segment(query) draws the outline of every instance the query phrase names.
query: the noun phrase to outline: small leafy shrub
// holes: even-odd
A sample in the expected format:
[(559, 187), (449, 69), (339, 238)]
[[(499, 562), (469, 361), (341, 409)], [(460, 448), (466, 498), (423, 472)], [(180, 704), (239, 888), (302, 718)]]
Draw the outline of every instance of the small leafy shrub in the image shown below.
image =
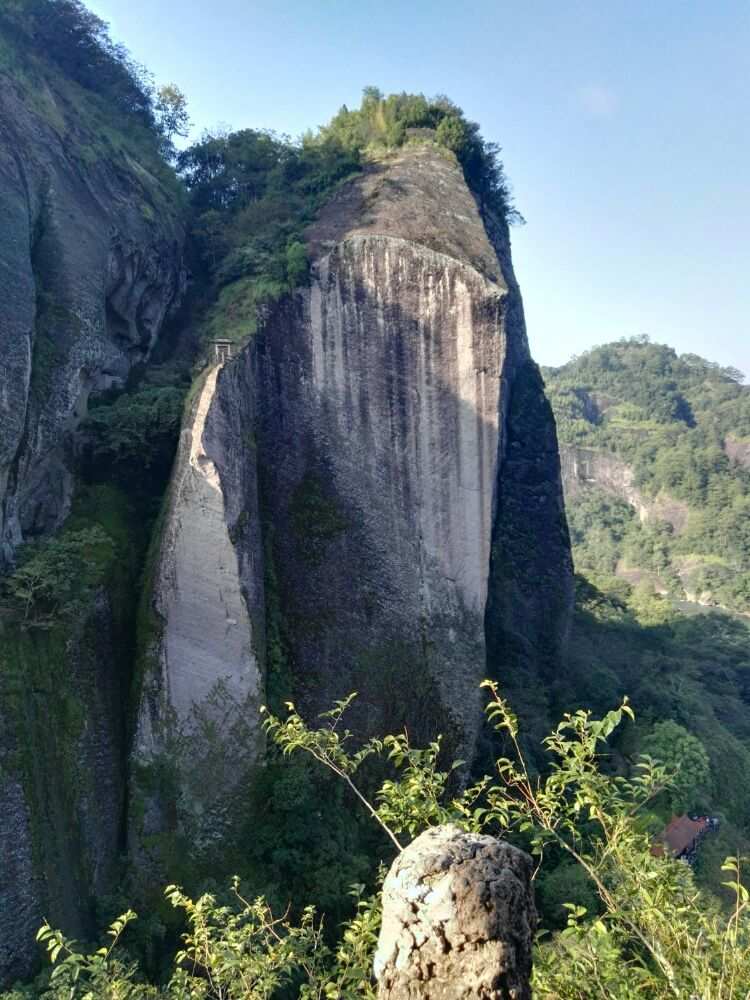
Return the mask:
[(13, 572), (2, 581), (3, 592), (8, 605), (17, 615), (23, 628), (50, 628), (59, 622), (72, 619), (86, 607), (86, 597), (101, 580), (102, 568), (113, 555), (114, 542), (103, 529), (97, 525), (79, 530), (69, 530), (47, 540), (27, 544), (21, 551), (18, 564)]
[[(497, 759), (493, 772), (458, 792), (451, 792), (451, 771), (439, 766), (439, 741), (424, 749), (413, 749), (404, 733), (359, 744), (342, 721), (353, 696), (336, 703), (319, 729), (311, 729), (290, 704), (286, 718), (267, 716), (266, 731), (285, 754), (305, 753), (338, 777), (398, 851), (421, 830), (443, 822), (519, 839), (543, 864), (552, 853), (568, 859), (559, 889), (573, 891), (580, 899), (586, 883), (592, 911), (580, 902), (562, 903), (569, 916), (564, 930), (538, 938), (533, 976), (534, 996), (546, 1000), (637, 1000), (640, 996), (658, 1000), (746, 1000), (750, 974), (750, 894), (741, 879), (742, 861), (731, 856), (722, 865), (733, 904), (724, 910), (714, 898), (697, 891), (688, 865), (651, 854), (651, 837), (642, 830), (641, 814), (674, 781), (669, 769), (645, 757), (633, 777), (613, 776), (603, 768), (608, 738), (632, 712), (627, 702), (598, 720), (584, 710), (566, 715), (544, 742), (550, 759), (543, 775), (529, 770), (520, 745), (517, 720), (491, 681), (483, 683), (490, 693), (486, 717), (511, 752)], [(168, 983), (160, 987), (146, 985), (118, 943), (133, 914), (128, 910), (110, 929), (111, 943), (89, 954), (46, 924), (39, 932), (54, 965), (47, 996), (51, 1000), (111, 1000), (132, 997), (215, 1000), (266, 1000), (282, 989), (301, 998), (375, 998), (371, 964), (379, 930), (379, 896), (365, 897), (355, 888), (357, 910), (332, 949), (323, 938), (320, 920), (311, 908), (302, 908), (299, 920), (274, 916), (264, 899), (246, 900), (235, 880), (232, 903), (223, 905), (210, 893), (194, 901), (173, 885), (165, 890), (170, 903), (186, 915), (187, 928)], [(373, 757), (389, 759), (393, 769), (371, 801), (363, 792), (361, 771)]]

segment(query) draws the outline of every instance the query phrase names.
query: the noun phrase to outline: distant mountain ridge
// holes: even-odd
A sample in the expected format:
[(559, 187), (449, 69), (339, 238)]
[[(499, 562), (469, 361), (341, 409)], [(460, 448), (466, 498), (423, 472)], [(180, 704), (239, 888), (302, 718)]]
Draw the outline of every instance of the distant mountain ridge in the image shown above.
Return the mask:
[(561, 367), (543, 369), (557, 423), (565, 483), (567, 510), (577, 570), (601, 583), (612, 577), (671, 596), (746, 613), (750, 611), (750, 390), (738, 369), (722, 367), (693, 354), (678, 355), (672, 348), (639, 337), (597, 347)]

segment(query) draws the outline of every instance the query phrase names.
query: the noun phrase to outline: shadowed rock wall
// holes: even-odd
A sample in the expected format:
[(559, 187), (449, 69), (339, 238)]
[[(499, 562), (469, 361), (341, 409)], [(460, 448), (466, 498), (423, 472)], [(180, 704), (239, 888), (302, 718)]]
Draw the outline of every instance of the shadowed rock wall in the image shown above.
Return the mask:
[(147, 359), (169, 310), (178, 302), (185, 280), (181, 259), (183, 232), (175, 192), (167, 189), (141, 165), (110, 148), (108, 155), (101, 149), (101, 136), (92, 134), (81, 112), (41, 76), (34, 84), (34, 99), (19, 81), (0, 73), (0, 301), (0, 358), (0, 561), (8, 559), (21, 540), (56, 529), (68, 512), (73, 485), (65, 450), (72, 430), (85, 413), (89, 393), (124, 384), (132, 366)]

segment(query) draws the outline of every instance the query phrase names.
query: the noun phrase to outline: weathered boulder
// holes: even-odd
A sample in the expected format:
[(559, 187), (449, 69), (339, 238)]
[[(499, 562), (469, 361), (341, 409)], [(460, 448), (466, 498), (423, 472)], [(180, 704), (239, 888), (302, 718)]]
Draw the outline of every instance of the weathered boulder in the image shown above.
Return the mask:
[(464, 832), (449, 824), (424, 832), (396, 858), (384, 882), (382, 924), (374, 965), (379, 1000), (530, 1000), (531, 955), (536, 919), (531, 879), (532, 861), (524, 852), (492, 837)]

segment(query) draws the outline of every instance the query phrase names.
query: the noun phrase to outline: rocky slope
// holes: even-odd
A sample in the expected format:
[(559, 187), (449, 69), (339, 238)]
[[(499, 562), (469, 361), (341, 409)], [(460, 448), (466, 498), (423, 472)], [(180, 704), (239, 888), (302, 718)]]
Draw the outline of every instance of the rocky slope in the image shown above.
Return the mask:
[[(530, 675), (560, 661), (571, 601), (571, 573), (553, 421), (536, 368), (530, 359), (504, 223), (482, 217), (454, 159), (432, 146), (410, 147), (372, 166), (337, 193), (308, 232), (312, 280), (274, 309), (258, 337), (218, 371), (211, 369), (187, 421), (157, 568), (152, 603), (158, 634), (146, 672), (137, 761), (149, 773), (156, 745), (166, 749), (186, 718), (210, 712), (210, 687), (221, 681), (235, 687), (252, 732), (259, 674), (270, 696), (291, 695), (309, 715), (356, 689), (360, 693), (350, 721), (361, 734), (407, 725), (416, 744), (443, 730), (466, 760), (475, 756), (481, 717), (478, 683), (489, 671), (504, 679), (525, 668)], [(169, 791), (178, 808), (170, 812), (164, 797), (145, 814), (161, 818), (163, 832), (189, 810), (191, 775), (202, 764), (195, 751)], [(251, 738), (226, 782), (257, 756), (257, 741)], [(148, 799), (153, 782), (135, 780), (134, 800)], [(231, 610), (242, 593), (248, 612)], [(199, 583), (188, 567), (201, 563)], [(183, 489), (186, 475), (201, 488)]]
[[(101, 104), (39, 61), (10, 49), (4, 37), (0, 49), (0, 432), (0, 565), (9, 562), (20, 543), (55, 531), (69, 512), (73, 491), (72, 434), (86, 412), (90, 393), (124, 385), (133, 367), (146, 361), (170, 310), (177, 304), (184, 284), (182, 210), (177, 190), (134, 159), (131, 140), (110, 120), (105, 133)], [(22, 631), (0, 615), (0, 904), (0, 981), (29, 973), (35, 958), (34, 934), (44, 915), (77, 934), (88, 933), (94, 898), (111, 891), (123, 840), (125, 771), (125, 710), (130, 639), (125, 598), (101, 585), (73, 623), (51, 631)]]

